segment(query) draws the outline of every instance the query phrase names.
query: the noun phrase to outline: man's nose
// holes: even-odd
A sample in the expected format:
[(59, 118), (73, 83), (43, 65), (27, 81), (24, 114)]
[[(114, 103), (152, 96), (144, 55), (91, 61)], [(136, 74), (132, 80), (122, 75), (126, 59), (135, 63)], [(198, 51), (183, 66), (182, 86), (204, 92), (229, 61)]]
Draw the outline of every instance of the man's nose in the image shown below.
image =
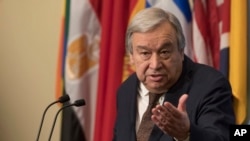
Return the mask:
[(160, 56), (155, 53), (153, 54), (152, 55), (150, 59), (150, 62), (149, 67), (152, 69), (156, 69), (160, 68), (162, 64), (161, 63)]

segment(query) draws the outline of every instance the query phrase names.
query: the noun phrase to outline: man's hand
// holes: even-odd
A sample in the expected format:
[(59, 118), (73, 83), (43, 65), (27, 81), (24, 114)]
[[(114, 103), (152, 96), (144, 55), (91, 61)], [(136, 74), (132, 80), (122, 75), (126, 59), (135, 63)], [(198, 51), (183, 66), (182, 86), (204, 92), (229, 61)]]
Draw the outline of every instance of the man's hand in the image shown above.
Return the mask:
[(190, 127), (190, 123), (186, 110), (186, 101), (189, 95), (185, 94), (180, 97), (178, 106), (177, 108), (170, 103), (165, 101), (163, 105), (158, 105), (154, 108), (152, 110), (152, 116), (151, 118), (152, 120), (164, 133), (169, 135), (175, 138), (179, 141), (185, 140), (189, 135)]

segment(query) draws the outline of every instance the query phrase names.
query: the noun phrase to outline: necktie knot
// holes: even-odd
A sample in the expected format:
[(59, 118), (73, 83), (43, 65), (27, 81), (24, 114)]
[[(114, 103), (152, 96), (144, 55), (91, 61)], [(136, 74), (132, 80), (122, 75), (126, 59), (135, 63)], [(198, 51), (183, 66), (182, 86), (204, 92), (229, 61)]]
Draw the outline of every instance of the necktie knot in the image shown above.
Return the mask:
[[(149, 93), (149, 105), (153, 106), (157, 104), (157, 102), (161, 96), (163, 94), (159, 94)], [(152, 106), (151, 108), (153, 108)]]

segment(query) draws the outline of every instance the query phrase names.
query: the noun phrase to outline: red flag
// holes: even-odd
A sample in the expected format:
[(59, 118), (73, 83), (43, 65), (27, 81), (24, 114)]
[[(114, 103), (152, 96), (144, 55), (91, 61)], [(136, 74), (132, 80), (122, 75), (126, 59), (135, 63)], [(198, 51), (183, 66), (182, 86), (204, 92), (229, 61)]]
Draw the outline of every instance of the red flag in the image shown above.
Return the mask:
[(98, 92), (97, 105), (95, 125), (95, 130), (94, 141), (108, 141), (112, 140), (113, 132), (113, 128), (115, 119), (116, 111), (116, 91), (122, 80), (123, 64), (123, 57), (125, 53), (125, 33), (128, 21), (129, 13), (129, 7), (130, 3), (127, 1), (109, 0), (102, 3), (101, 18), (101, 23), (102, 31), (100, 49), (99, 75), (98, 86)]

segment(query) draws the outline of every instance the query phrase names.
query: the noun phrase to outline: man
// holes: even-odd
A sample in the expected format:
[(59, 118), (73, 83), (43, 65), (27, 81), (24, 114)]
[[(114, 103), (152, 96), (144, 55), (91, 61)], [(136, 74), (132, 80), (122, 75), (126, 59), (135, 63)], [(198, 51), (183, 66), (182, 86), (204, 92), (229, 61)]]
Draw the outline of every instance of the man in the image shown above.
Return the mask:
[[(129, 77), (119, 88), (117, 94), (117, 116), (114, 131), (114, 141), (189, 141), (229, 141), (229, 126), (235, 123), (235, 117), (232, 105), (232, 94), (231, 87), (227, 79), (218, 71), (208, 66), (195, 63), (188, 58), (184, 53), (185, 40), (181, 26), (177, 18), (172, 14), (164, 11), (158, 8), (149, 8), (141, 11), (136, 15), (128, 27), (126, 35), (126, 45), (130, 58), (131, 62), (135, 67), (136, 72)], [(156, 100), (159, 104), (150, 110), (149, 120), (144, 119), (144, 114), (146, 118), (147, 109), (150, 99), (151, 95), (160, 95), (160, 98)], [(151, 127), (143, 125), (149, 125), (150, 121), (153, 126)], [(146, 132), (143, 128), (147, 128)]]

